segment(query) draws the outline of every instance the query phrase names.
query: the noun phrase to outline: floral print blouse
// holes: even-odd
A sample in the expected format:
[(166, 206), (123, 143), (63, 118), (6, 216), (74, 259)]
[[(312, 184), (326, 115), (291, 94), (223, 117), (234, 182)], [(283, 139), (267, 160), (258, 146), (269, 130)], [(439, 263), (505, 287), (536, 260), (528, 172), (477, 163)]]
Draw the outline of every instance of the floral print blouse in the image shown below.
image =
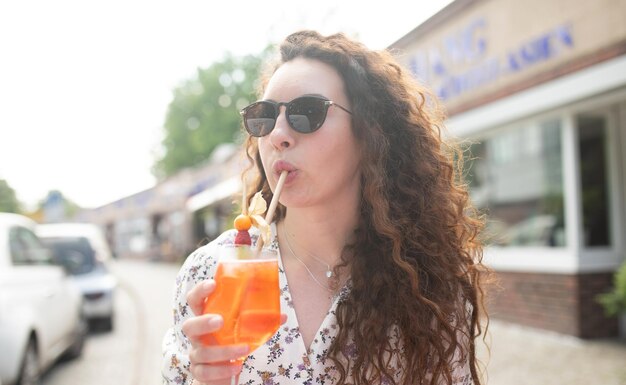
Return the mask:
[[(268, 247), (277, 250), (279, 258), (279, 284), (281, 288), (281, 311), (287, 314), (287, 320), (269, 341), (251, 353), (245, 361), (239, 380), (239, 384), (288, 385), (326, 385), (337, 384), (340, 376), (331, 359), (325, 356), (337, 332), (335, 313), (338, 303), (342, 301), (349, 292), (348, 286), (344, 287), (334, 299), (309, 349), (305, 348), (305, 344), (300, 334), (298, 324), (280, 254), (277, 238), (273, 235), (273, 239)], [(196, 250), (189, 256), (179, 272), (175, 286), (173, 315), (174, 324), (166, 333), (163, 340), (163, 359), (162, 364), (163, 384), (172, 385), (191, 385), (192, 377), (189, 370), (190, 364), (188, 353), (191, 345), (181, 328), (184, 321), (193, 315), (186, 301), (186, 293), (201, 281), (213, 278), (216, 270), (217, 260), (214, 256), (222, 245), (233, 244), (236, 230), (229, 230), (212, 242)], [(454, 369), (453, 377), (455, 385), (472, 385), (469, 367), (463, 362)], [(390, 368), (397, 382), (402, 376), (401, 365), (390, 364)], [(349, 344), (343, 349), (343, 353), (349, 360), (355, 353), (355, 344)], [(395, 343), (395, 351), (400, 351), (399, 338), (391, 338)], [(381, 384), (393, 383), (388, 379), (382, 379)], [(272, 234), (276, 234), (275, 226), (272, 224)], [(252, 234), (253, 244), (258, 236)], [(348, 377), (346, 384), (351, 382)]]

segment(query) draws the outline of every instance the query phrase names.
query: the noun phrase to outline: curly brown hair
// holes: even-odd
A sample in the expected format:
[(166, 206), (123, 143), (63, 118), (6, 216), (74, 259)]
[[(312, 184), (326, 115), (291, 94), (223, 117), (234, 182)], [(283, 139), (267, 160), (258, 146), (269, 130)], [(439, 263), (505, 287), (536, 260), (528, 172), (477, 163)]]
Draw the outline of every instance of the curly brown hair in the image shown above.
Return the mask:
[[(323, 36), (313, 31), (299, 31), (288, 36), (280, 46), (280, 60), (268, 71), (268, 77), (282, 64), (299, 57), (317, 60), (332, 66), (342, 77), (352, 109), (352, 129), (362, 151), (360, 220), (353, 243), (346, 246), (336, 270), (348, 269), (351, 287), (348, 297), (337, 306), (337, 319), (340, 330), (328, 353), (341, 374), (340, 384), (350, 375), (356, 384), (366, 384), (388, 380), (394, 383), (389, 367), (389, 355), (400, 354), (404, 373), (401, 384), (451, 384), (454, 366), (460, 361), (468, 362), (474, 384), (481, 384), (475, 350), (476, 339), (482, 334), (488, 319), (483, 313), (483, 274), (489, 271), (482, 264), (482, 247), (479, 236), (484, 223), (472, 206), (462, 176), (462, 153), (459, 146), (443, 139), (442, 113), (435, 99), (398, 64), (389, 51), (373, 51), (341, 34)], [(261, 163), (256, 138), (247, 137), (246, 151), (258, 172), (255, 191), (263, 190), (265, 198), (271, 199), (272, 194)], [(350, 342), (356, 343), (356, 358), (347, 361), (345, 346)], [(401, 348), (391, 345), (389, 336), (393, 329), (400, 332)], [(284, 218), (286, 208), (279, 204), (276, 214), (277, 221)]]

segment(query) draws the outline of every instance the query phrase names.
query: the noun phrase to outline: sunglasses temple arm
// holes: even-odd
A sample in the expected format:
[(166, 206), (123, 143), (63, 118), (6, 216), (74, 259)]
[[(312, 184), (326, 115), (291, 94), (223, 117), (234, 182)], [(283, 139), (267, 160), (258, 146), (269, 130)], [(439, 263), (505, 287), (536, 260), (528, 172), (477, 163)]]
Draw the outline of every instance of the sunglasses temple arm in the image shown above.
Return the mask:
[(332, 101), (328, 101), (329, 105), (333, 105), (340, 108), (341, 109), (350, 114), (352, 114), (353, 113), (344, 107)]

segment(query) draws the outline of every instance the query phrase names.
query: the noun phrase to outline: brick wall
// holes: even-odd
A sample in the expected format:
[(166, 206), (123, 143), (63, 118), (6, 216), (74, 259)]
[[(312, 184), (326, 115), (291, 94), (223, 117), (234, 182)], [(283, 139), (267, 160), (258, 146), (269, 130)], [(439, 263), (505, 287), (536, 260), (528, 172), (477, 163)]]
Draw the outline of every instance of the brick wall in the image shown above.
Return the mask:
[(499, 319), (532, 327), (549, 330), (584, 338), (593, 338), (612, 337), (617, 335), (617, 320), (613, 318), (608, 318), (604, 316), (601, 306), (595, 302), (595, 296), (600, 293), (608, 291), (612, 281), (612, 273), (601, 273), (570, 275), (560, 274), (525, 273), (511, 272), (497, 272), (498, 287), (492, 290), (488, 310), (493, 319)]
[(579, 307), (580, 331), (581, 337), (588, 338), (597, 338), (610, 337), (618, 335), (618, 323), (616, 318), (607, 319), (604, 315), (604, 311), (601, 305), (596, 302), (596, 296), (600, 293), (608, 292), (612, 286), (613, 278), (613, 273), (596, 273), (594, 274), (585, 274), (579, 275)]

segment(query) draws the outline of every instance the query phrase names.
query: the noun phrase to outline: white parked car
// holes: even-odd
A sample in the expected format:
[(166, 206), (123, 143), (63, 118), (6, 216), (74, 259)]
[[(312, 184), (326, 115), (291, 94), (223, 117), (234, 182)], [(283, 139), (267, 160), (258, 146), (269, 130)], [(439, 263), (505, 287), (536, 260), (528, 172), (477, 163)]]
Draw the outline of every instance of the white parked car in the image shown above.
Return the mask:
[(50, 251), (44, 247), (34, 232), (35, 223), (26, 217), (16, 214), (0, 213), (0, 383), (24, 385), (38, 384), (41, 373), (63, 355), (75, 357), (80, 355), (86, 338), (87, 324), (82, 312), (82, 295), (63, 267), (53, 264)]
[(90, 321), (98, 322), (101, 329), (108, 330), (113, 329), (114, 305), (114, 293), (117, 285), (115, 277), (110, 273), (108, 265), (113, 256), (100, 228), (94, 224), (80, 223), (56, 223), (54, 224), (44, 224), (37, 226), (36, 232), (46, 246), (53, 250), (56, 259), (65, 265), (83, 294), (84, 298), (84, 313)]

